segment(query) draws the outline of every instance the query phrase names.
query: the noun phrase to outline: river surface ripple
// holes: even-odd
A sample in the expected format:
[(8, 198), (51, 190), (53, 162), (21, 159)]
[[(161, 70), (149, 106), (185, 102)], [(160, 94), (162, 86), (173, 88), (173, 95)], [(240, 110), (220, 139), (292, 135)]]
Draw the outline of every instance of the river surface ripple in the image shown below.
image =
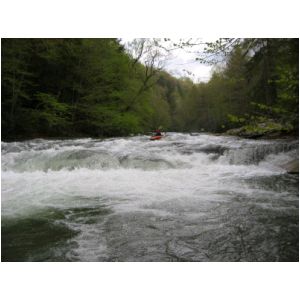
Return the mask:
[(171, 133), (159, 141), (150, 141), (148, 136), (137, 136), (128, 138), (96, 139), (50, 140), (39, 139), (20, 142), (2, 143), (2, 180), (2, 223), (2, 261), (298, 261), (299, 229), (298, 174), (288, 174), (281, 166), (298, 157), (298, 141), (276, 140), (251, 140), (204, 134)]

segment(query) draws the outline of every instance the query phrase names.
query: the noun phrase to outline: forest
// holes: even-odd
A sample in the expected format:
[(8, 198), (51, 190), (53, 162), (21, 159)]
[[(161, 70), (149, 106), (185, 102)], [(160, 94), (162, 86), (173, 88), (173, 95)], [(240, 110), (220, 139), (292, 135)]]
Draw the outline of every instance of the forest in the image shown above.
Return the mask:
[[(197, 63), (211, 64), (215, 65), (211, 79), (207, 82), (194, 83), (190, 78), (176, 78), (165, 71), (163, 64), (164, 52), (173, 51), (163, 47), (159, 39), (136, 39), (126, 48), (119, 38), (83, 39), (13, 39), (3, 38), (1, 47), (2, 71), (1, 116), (2, 140), (46, 137), (102, 137), (125, 136), (135, 134), (144, 134), (158, 127), (166, 131), (227, 133), (253, 137), (269, 134), (285, 134), (298, 135), (299, 67), (299, 39), (254, 39), (220, 39), (213, 43), (207, 43), (203, 55), (197, 58)], [(187, 48), (190, 46), (188, 41), (183, 41), (175, 47)]]

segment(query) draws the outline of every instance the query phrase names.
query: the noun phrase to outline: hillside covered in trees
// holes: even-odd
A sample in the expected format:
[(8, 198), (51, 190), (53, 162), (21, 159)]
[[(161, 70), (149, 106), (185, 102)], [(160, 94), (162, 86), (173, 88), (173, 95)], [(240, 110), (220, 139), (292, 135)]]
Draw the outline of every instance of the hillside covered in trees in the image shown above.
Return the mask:
[[(125, 136), (131, 134), (146, 133), (159, 126), (170, 131), (193, 131), (224, 132), (234, 128), (241, 128), (237, 133), (260, 135), (269, 132), (278, 132), (292, 134), (298, 134), (298, 108), (299, 90), (298, 86), (299, 62), (299, 39), (221, 39), (215, 43), (208, 43), (202, 57), (198, 58), (198, 63), (217, 63), (216, 59), (222, 59), (208, 83), (194, 83), (188, 78), (177, 79), (166, 72), (161, 64), (161, 48), (156, 40), (153, 44), (142, 39), (132, 42), (130, 51), (117, 39), (2, 39), (1, 57), (2, 61), (2, 103), (2, 140), (25, 138), (48, 137), (72, 137), (91, 136), (98, 137)], [(179, 47), (189, 47), (189, 43), (184, 43)], [(141, 59), (146, 52), (146, 58)]]

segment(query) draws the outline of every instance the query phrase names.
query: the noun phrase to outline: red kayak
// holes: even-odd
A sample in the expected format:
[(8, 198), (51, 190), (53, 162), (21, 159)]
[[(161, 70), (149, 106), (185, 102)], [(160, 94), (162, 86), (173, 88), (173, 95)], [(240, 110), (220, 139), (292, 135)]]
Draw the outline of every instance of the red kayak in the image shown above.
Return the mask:
[(158, 140), (162, 138), (164, 136), (152, 136), (151, 135), (150, 140)]

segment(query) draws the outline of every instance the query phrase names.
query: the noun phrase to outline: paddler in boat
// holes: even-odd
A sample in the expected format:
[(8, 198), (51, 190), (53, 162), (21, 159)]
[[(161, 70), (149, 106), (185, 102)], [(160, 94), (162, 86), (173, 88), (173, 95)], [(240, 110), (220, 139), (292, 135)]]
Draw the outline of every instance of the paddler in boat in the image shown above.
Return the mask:
[(150, 139), (151, 140), (156, 140), (160, 139), (164, 136), (166, 136), (161, 133), (162, 127), (163, 126), (158, 127), (158, 129), (154, 130)]
[(162, 134), (162, 130), (163, 128), (164, 127), (160, 126), (153, 132), (153, 136), (163, 136)]
[(162, 136), (162, 134), (159, 128), (155, 130), (153, 134), (153, 136)]

